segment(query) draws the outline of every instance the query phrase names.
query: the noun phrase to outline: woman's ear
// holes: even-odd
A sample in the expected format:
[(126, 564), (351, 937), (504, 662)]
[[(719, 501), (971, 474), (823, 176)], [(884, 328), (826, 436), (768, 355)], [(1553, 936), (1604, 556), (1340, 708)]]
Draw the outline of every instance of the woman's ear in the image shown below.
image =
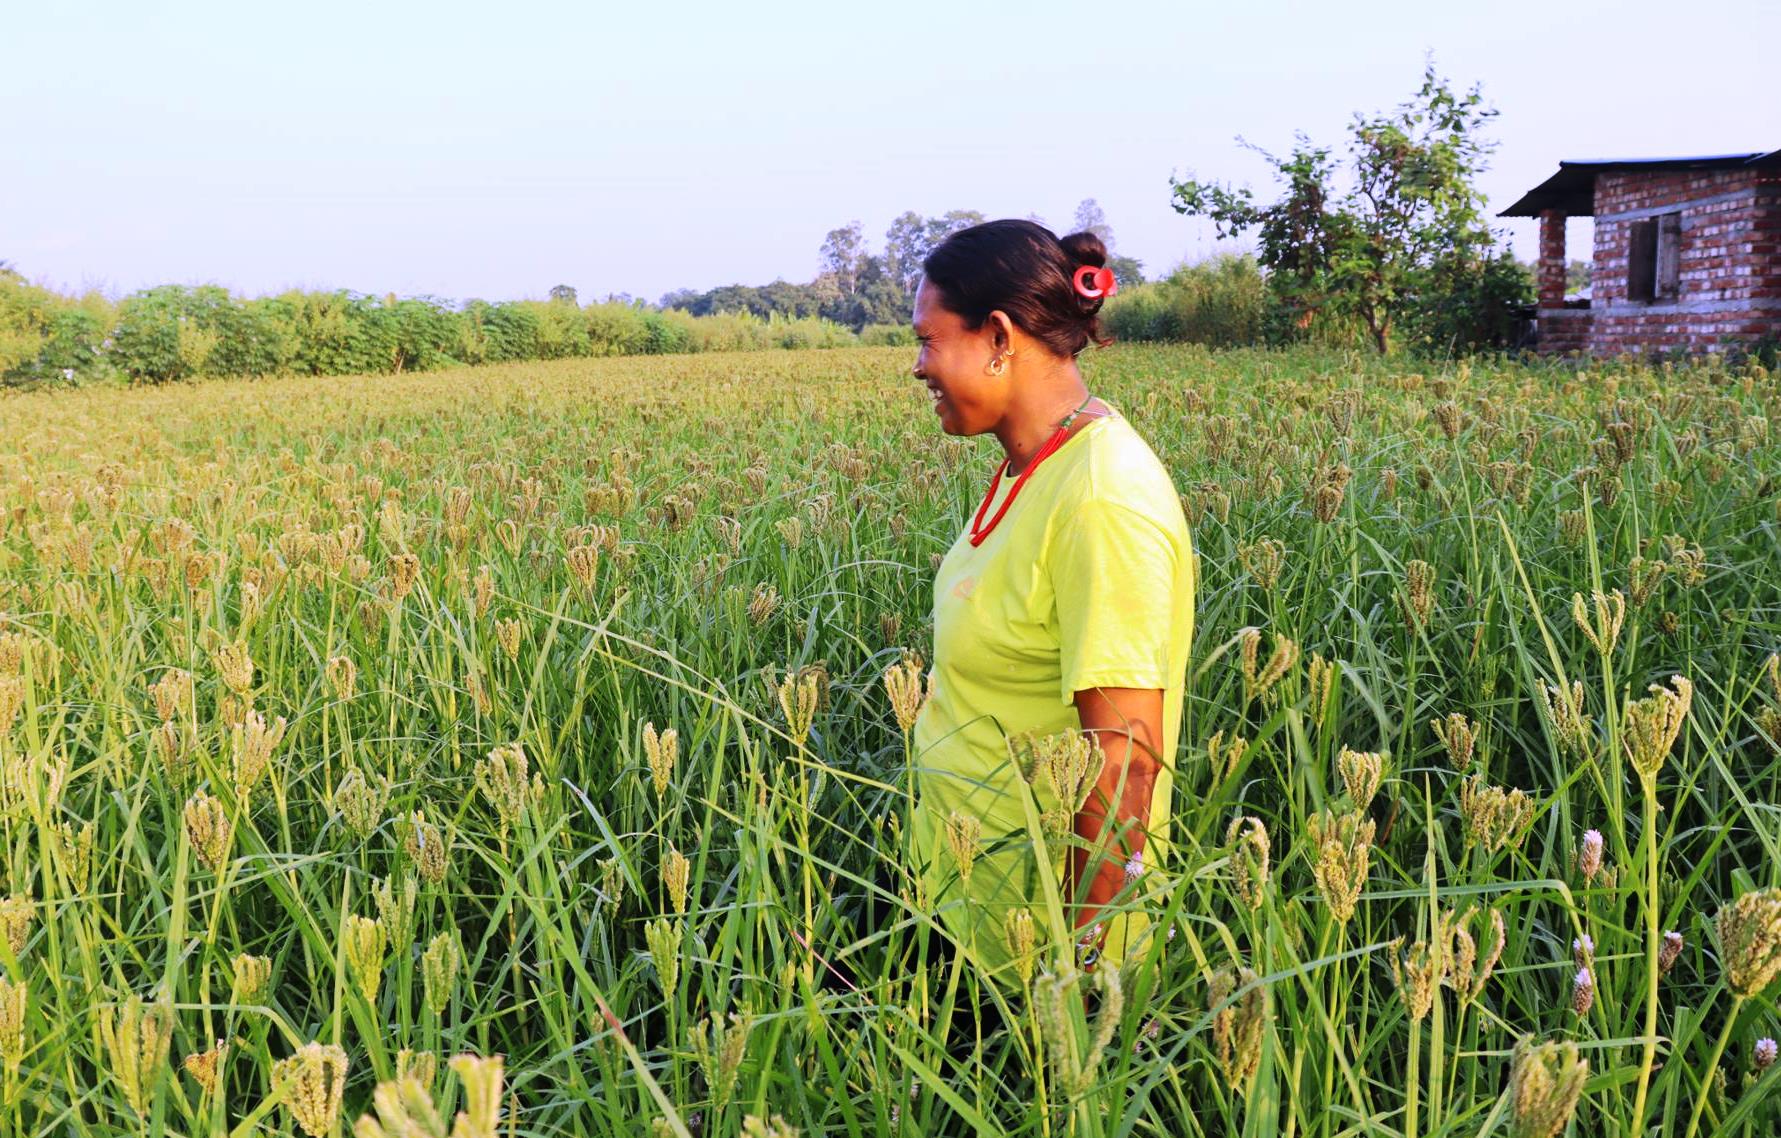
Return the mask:
[(1014, 325), (1004, 311), (997, 309), (989, 313), (987, 320), (992, 339), (992, 345), (997, 353), (1003, 353), (1014, 346)]

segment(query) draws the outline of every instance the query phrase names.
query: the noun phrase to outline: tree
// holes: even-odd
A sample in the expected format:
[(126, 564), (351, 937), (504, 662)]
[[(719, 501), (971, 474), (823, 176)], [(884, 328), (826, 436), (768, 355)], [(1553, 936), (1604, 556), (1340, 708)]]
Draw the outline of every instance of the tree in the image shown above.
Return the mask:
[(886, 232), (885, 261), (891, 277), (901, 290), (913, 291), (920, 272), (920, 265), (926, 254), (926, 223), (920, 215), (912, 211), (907, 211), (894, 219)]
[(1566, 295), (1576, 294), (1592, 286), (1592, 261), (1573, 259), (1566, 264)]
[[(1171, 177), (1176, 212), (1212, 218), (1221, 238), (1254, 229), (1258, 237), (1258, 259), (1269, 274), (1270, 288), (1303, 328), (1320, 308), (1361, 320), (1379, 352), (1388, 352), (1396, 325), (1418, 306), (1439, 305), (1451, 289), (1477, 303), (1508, 303), (1521, 278), (1494, 268), (1496, 239), (1485, 224), (1484, 199), (1474, 184), (1495, 144), (1484, 140), (1481, 131), (1498, 112), (1484, 105), (1478, 85), (1463, 95), (1455, 93), (1429, 62), (1417, 95), (1388, 114), (1356, 115), (1348, 133), (1346, 164), (1349, 188), (1340, 192), (1335, 185), (1336, 162), (1329, 148), (1315, 146), (1300, 133), (1290, 156), (1281, 159), (1239, 140), (1269, 160), (1286, 193), (1271, 205), (1258, 206), (1249, 190)], [(1478, 327), (1495, 326), (1488, 317)]]
[(1107, 224), (1104, 213), (1093, 197), (1081, 201), (1076, 210), (1073, 221), (1073, 232), (1090, 232), (1099, 238), (1111, 253), (1114, 246), (1114, 239), (1112, 227)]
[(827, 232), (820, 250), (822, 273), (832, 274), (835, 284), (844, 295), (852, 295), (857, 286), (861, 259), (864, 253), (862, 227), (857, 219), (847, 225)]
[(549, 292), (549, 298), (551, 302), (574, 306), (578, 306), (577, 290), (566, 284), (559, 284), (552, 287)]
[(1074, 215), (1072, 232), (1090, 232), (1099, 238), (1108, 251), (1106, 266), (1112, 270), (1121, 285), (1131, 285), (1143, 282), (1142, 263), (1136, 259), (1115, 254), (1116, 245), (1113, 229), (1106, 219), (1103, 211), (1094, 198), (1087, 198), (1079, 204)]
[(1129, 256), (1110, 254), (1107, 260), (1107, 267), (1113, 271), (1116, 279), (1122, 287), (1143, 283), (1145, 279), (1141, 260)]
[(912, 295), (920, 279), (922, 262), (945, 238), (957, 231), (984, 222), (984, 214), (975, 210), (952, 210), (937, 218), (927, 219), (912, 211), (907, 211), (894, 219), (886, 235), (886, 258), (894, 278), (905, 293)]

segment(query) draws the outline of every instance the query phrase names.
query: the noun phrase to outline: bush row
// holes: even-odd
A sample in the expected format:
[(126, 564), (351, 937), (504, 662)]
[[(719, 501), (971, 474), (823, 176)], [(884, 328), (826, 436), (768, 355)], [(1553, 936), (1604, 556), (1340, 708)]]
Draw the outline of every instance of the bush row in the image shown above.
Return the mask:
[(745, 312), (699, 316), (616, 301), (581, 306), (569, 301), (468, 302), (458, 307), (436, 297), (376, 297), (348, 292), (292, 292), (244, 300), (217, 286), (162, 286), (136, 292), (114, 305), (95, 292), (75, 299), (29, 283), (17, 274), (0, 269), (0, 381), (13, 385), (112, 378), (159, 383), (205, 376), (392, 373), (458, 365), (575, 357), (786, 348), (819, 348), (894, 341), (890, 333), (874, 328), (866, 338), (821, 318), (761, 317)]

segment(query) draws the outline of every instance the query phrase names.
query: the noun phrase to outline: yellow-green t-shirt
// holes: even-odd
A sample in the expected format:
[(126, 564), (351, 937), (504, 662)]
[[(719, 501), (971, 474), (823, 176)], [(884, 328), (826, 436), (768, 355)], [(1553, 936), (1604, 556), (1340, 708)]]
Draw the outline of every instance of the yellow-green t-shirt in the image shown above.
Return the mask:
[[(1043, 777), (1029, 791), (1008, 752), (1007, 738), (1028, 730), (1048, 735), (1081, 726), (1073, 693), (1098, 686), (1163, 689), (1162, 769), (1156, 778), (1143, 851), (1143, 893), (1154, 896), (1167, 860), (1169, 807), (1199, 571), (1181, 503), (1168, 472), (1142, 437), (1113, 407), (1114, 414), (1092, 420), (1036, 468), (1007, 512), (980, 546), (971, 546), (969, 520), (937, 569), (934, 596), (934, 653), (927, 701), (913, 729), (916, 811), (908, 849), (922, 875), (929, 903), (976, 962), (999, 980), (1012, 981), (1004, 921), (1016, 907), (1032, 908), (1038, 929), (1046, 928), (1037, 864), (1020, 795), (1033, 792), (1043, 810), (1057, 805)], [(1104, 955), (1109, 964), (1120, 962), (1150, 924), (1141, 907), (1108, 918)], [(971, 871), (963, 882), (948, 837), (948, 821), (955, 811), (978, 818), (982, 829)], [(1014, 479), (1004, 477), (983, 517), (992, 517), (1011, 492)], [(1048, 846), (1061, 885), (1066, 847)]]

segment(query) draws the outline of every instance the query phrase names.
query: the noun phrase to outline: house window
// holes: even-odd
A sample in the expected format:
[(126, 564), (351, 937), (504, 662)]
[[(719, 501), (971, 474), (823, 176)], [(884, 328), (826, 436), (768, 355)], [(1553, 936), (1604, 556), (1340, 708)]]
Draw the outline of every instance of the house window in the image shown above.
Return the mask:
[(1677, 299), (1679, 288), (1680, 245), (1680, 212), (1672, 212), (1630, 223), (1627, 294), (1629, 300), (1649, 302)]

